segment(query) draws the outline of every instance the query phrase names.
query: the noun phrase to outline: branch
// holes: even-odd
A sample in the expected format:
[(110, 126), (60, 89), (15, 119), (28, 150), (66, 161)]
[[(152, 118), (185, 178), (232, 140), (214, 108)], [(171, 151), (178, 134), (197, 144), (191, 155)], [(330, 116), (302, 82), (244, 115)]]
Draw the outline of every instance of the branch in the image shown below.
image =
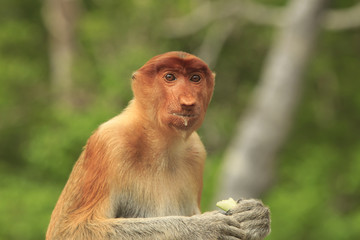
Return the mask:
[(329, 10), (326, 14), (325, 19), (323, 25), (325, 29), (332, 30), (342, 30), (360, 27), (360, 3), (359, 3), (354, 6), (343, 10)]
[(227, 39), (231, 34), (235, 26), (234, 20), (228, 20), (226, 21), (222, 20), (222, 21), (214, 23), (214, 26), (211, 27), (207, 33), (202, 43), (197, 52), (197, 55), (206, 62), (212, 69), (216, 64), (217, 60), (223, 46)]
[[(254, 1), (246, 0), (229, 0), (225, 2), (221, 1), (213, 2), (214, 3), (206, 2), (205, 4), (201, 5), (189, 14), (180, 18), (176, 18), (167, 20), (164, 25), (169, 37), (180, 37), (193, 34), (217, 20), (231, 17), (235, 17), (244, 19), (256, 24), (280, 27), (284, 27), (284, 8), (265, 5)], [(343, 30), (353, 28), (360, 27), (360, 3), (350, 8), (339, 10), (330, 10), (325, 13), (323, 27), (328, 30)]]
[(247, 0), (229, 0), (227, 1), (207, 2), (201, 5), (189, 14), (179, 18), (170, 19), (165, 22), (164, 28), (170, 37), (179, 37), (193, 34), (217, 20), (232, 17), (241, 17), (253, 22), (260, 24), (268, 24), (277, 26), (281, 25), (282, 19), (282, 8), (266, 6)]

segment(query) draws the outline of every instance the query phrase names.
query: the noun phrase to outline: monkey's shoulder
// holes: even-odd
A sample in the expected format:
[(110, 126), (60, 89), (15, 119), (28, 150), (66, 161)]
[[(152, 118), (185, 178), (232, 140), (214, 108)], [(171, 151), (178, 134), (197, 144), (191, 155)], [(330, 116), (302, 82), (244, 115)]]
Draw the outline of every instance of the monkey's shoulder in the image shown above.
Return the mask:
[(202, 159), (205, 159), (206, 157), (206, 151), (205, 147), (202, 142), (197, 132), (193, 132), (187, 141), (187, 149), (188, 153), (197, 155), (198, 156)]

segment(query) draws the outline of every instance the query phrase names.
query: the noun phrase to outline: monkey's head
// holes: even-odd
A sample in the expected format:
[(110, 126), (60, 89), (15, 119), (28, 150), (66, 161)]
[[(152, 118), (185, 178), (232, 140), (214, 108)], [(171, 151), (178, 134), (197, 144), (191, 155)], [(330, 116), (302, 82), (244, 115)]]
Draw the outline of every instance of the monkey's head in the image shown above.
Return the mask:
[(135, 101), (152, 121), (155, 120), (161, 127), (191, 132), (199, 128), (203, 121), (207, 108), (212, 96), (215, 82), (214, 77), (216, 76), (211, 71), (205, 62), (193, 55), (183, 52), (170, 52), (153, 57), (146, 64), (133, 74), (133, 79), (132, 86)]

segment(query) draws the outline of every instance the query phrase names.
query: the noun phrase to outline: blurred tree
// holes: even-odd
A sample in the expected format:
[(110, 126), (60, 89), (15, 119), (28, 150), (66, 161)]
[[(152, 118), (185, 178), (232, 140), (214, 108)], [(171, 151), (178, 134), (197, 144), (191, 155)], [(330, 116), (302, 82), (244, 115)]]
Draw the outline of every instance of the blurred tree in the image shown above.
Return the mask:
[(360, 26), (360, 3), (345, 10), (334, 10), (325, 12), (328, 1), (291, 1), (282, 22), (272, 13), (274, 9), (254, 5), (255, 11), (269, 14), (260, 15), (252, 14), (245, 16), (253, 16), (261, 22), (266, 19), (282, 28), (267, 58), (260, 81), (256, 89), (248, 110), (240, 120), (234, 138), (227, 151), (217, 199), (223, 199), (229, 196), (244, 197), (258, 197), (268, 189), (273, 179), (273, 170), (277, 154), (288, 134), (304, 83), (303, 75), (307, 64), (313, 51), (318, 33), (323, 22), (326, 29), (335, 30), (342, 30)]
[(275, 166), (273, 162), (289, 131), (300, 97), (303, 86), (303, 75), (314, 47), (328, 0), (294, 0), (289, 3), (282, 27), (267, 58), (260, 81), (256, 89), (248, 110), (240, 121), (234, 138), (227, 152), (218, 198), (223, 199), (230, 195), (237, 198), (244, 197), (259, 197), (271, 184), (273, 177), (273, 170)]
[(50, 61), (50, 78), (52, 90), (56, 102), (61, 105), (66, 104), (70, 104), (72, 88), (72, 70), (74, 54), (75, 30), (79, 12), (79, 2), (76, 0), (45, 0), (43, 10), (44, 22), (49, 34), (49, 43), (50, 51), (49, 49)]

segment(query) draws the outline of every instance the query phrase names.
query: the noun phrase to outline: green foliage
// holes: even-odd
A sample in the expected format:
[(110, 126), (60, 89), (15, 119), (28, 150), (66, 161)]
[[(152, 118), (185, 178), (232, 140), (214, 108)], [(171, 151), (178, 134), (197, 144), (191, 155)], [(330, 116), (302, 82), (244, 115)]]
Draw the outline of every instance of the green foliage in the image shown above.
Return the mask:
[[(163, 26), (166, 19), (185, 15), (197, 6), (196, 1), (187, 0), (165, 1), (106, 1), (84, 0), (80, 17), (76, 29), (76, 42), (71, 107), (56, 104), (50, 90), (48, 50), (48, 34), (45, 30), (41, 15), (42, 1), (13, 0), (0, 2), (0, 197), (0, 239), (43, 239), (52, 210), (73, 165), (90, 135), (101, 123), (118, 114), (132, 97), (130, 89), (131, 74), (153, 55), (172, 50), (182, 50), (195, 53), (202, 42), (206, 29), (196, 34), (176, 39), (169, 38)], [(294, 129), (279, 158), (275, 184), (264, 197), (264, 202), (270, 206), (272, 213), (272, 232), (269, 239), (360, 239), (360, 233), (360, 153), (360, 144), (358, 130), (360, 119), (360, 97), (358, 93), (360, 70), (360, 30), (354, 30), (322, 34), (307, 73), (303, 99), (294, 122)], [(220, 54), (215, 71), (217, 75), (215, 93), (204, 123), (199, 132), (209, 152), (209, 156), (204, 177), (203, 210), (213, 209), (211, 198), (215, 192), (222, 156), (234, 132), (234, 128), (248, 102), (259, 77), (264, 58), (271, 45), (271, 38), (274, 32), (271, 28), (240, 24), (227, 40)], [(356, 0), (336, 1), (332, 5), (341, 8), (352, 6)], [(288, 0), (259, 1), (264, 3), (283, 6)]]
[[(2, 167), (0, 183), (0, 194), (1, 198), (0, 211), (1, 212), (0, 223), (1, 227), (0, 232), (1, 239), (43, 239), (49, 220), (49, 216), (60, 193), (62, 186), (49, 182), (37, 180), (30, 180), (23, 171), (5, 173)], [(21, 177), (18, 176), (22, 173)]]

